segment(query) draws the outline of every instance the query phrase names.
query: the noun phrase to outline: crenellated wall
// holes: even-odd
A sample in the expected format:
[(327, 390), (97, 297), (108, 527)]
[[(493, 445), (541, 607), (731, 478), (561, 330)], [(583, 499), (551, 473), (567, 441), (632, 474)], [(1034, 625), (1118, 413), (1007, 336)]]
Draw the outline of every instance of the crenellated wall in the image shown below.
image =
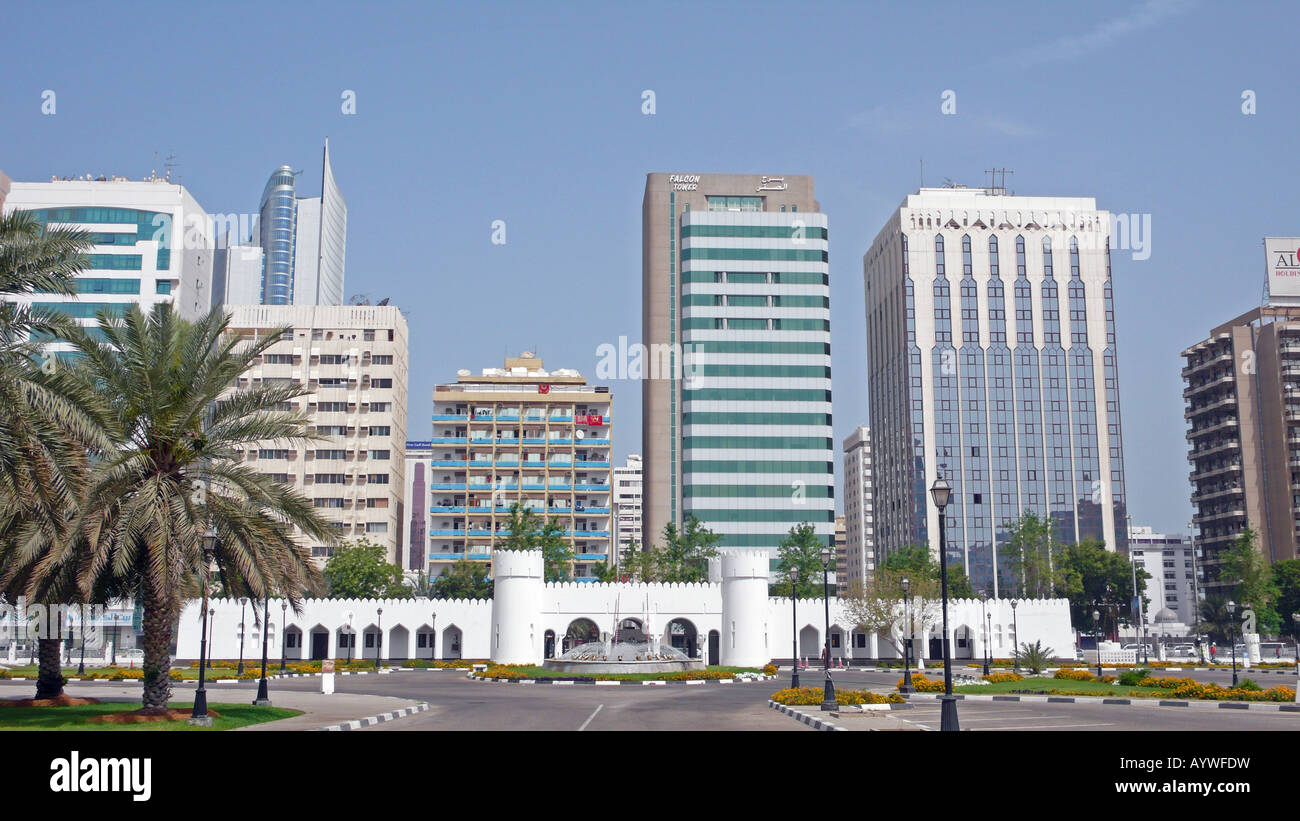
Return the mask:
[[(489, 658), (506, 663), (540, 663), (548, 651), (559, 655), (572, 623), (588, 618), (601, 633), (613, 630), (618, 619), (635, 619), (667, 644), (672, 642), (671, 621), (682, 623), (678, 640), (713, 664), (760, 666), (773, 658), (821, 658), (827, 612), (823, 599), (770, 598), (767, 594), (767, 555), (757, 551), (728, 551), (711, 564), (708, 583), (543, 583), (540, 552), (498, 553), (494, 560), (496, 600), (362, 599), (307, 599), (298, 613), (282, 610), (278, 598), (270, 601), (269, 661), (279, 664), (284, 612), (290, 631), (301, 640), (285, 649), (286, 659), (348, 658), (344, 637), (350, 624), (356, 635), (353, 659), (438, 658)], [(1073, 656), (1074, 642), (1067, 600), (1017, 599), (1014, 621), (1011, 600), (956, 599), (948, 604), (954, 658), (982, 658), (987, 640), (994, 657), (1010, 657), (1015, 623), (1019, 625), (1019, 642), (1040, 641), (1061, 656)], [(899, 657), (886, 637), (853, 634), (838, 599), (829, 605), (833, 658), (867, 659)], [(212, 600), (211, 658), (239, 658), (240, 601)], [(199, 602), (189, 601), (181, 614), (177, 644), (177, 658), (199, 658)], [(916, 647), (925, 659), (940, 631), (937, 603), (926, 611), (932, 622), (926, 630), (914, 609)], [(245, 661), (261, 658), (261, 632), (252, 602), (243, 610), (247, 629), (243, 652)], [(382, 623), (382, 645), (377, 634)]]

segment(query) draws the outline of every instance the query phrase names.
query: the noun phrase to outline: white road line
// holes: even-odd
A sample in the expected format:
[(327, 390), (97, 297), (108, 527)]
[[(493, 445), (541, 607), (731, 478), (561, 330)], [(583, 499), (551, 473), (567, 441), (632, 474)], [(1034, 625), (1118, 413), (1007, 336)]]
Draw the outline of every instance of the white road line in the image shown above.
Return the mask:
[(1080, 723), (1078, 724), (1060, 724), (1038, 725), (1014, 725), (1006, 727), (990, 727), (973, 729), (972, 731), (1011, 730), (1044, 729), (1059, 729), (1073, 727), (1090, 727), (1113, 726), (1113, 723)]
[(579, 732), (584, 731), (586, 728), (600, 711), (603, 707), (603, 704), (602, 704), (597, 706), (597, 707), (578, 729)]

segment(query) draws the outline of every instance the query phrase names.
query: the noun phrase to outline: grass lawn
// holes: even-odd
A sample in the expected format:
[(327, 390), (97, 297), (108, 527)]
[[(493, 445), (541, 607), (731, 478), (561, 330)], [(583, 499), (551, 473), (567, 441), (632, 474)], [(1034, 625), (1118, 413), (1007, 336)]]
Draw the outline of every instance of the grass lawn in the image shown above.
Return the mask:
[[(0, 707), (0, 730), (89, 730), (124, 731), (195, 730), (208, 729), (189, 726), (184, 720), (134, 724), (112, 724), (86, 723), (85, 718), (97, 715), (135, 710), (141, 708), (141, 702), (108, 702), (96, 705), (53, 707)], [(272, 721), (299, 715), (300, 711), (274, 707), (261, 707), (243, 704), (209, 703), (209, 709), (222, 715), (213, 719), (213, 730), (225, 730)], [(175, 709), (191, 709), (192, 702), (174, 702), (168, 705)]]
[[(579, 673), (571, 672), (562, 672), (535, 666), (522, 666), (520, 667), (510, 667), (511, 671), (521, 673), (525, 678), (548, 679), (578, 679), (595, 678), (599, 680), (642, 681), (659, 680), (665, 680), (675, 673), (603, 674), (584, 676)], [(710, 666), (705, 671), (741, 673), (762, 673), (762, 670), (757, 668)]]

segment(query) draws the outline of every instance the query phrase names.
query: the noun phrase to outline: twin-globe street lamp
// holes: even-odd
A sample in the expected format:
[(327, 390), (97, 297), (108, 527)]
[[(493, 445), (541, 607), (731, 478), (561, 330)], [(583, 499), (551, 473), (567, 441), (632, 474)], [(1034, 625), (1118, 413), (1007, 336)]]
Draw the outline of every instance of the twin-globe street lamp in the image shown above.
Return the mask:
[(824, 693), (824, 700), (820, 708), (824, 711), (838, 710), (834, 686), (830, 671), (830, 645), (829, 600), (828, 577), (832, 554), (829, 547), (823, 547), (820, 553), (823, 569), (823, 577), (825, 612), (825, 627), (824, 668), (825, 672)]
[(1238, 686), (1238, 677), (1236, 664), (1235, 643), (1235, 621), (1236, 603), (1230, 599), (1226, 604), (1226, 609), (1229, 615), (1230, 635), (1230, 643), (1232, 647), (1232, 685), (1234, 689)]
[(1101, 615), (1098, 610), (1094, 610), (1092, 616), (1094, 627), (1094, 636), (1095, 648), (1097, 656), (1097, 677), (1099, 681), (1102, 677), (1102, 664), (1100, 646), (1101, 641), (1100, 624)]
[(792, 565), (791, 572), (792, 626), (792, 671), (791, 688), (796, 689), (800, 688), (799, 669), (798, 644), (799, 638), (797, 624), (797, 597), (798, 567)]
[(986, 677), (990, 675), (990, 668), (989, 649), (991, 637), (991, 625), (987, 611), (986, 606), (988, 595), (985, 591), (981, 590), (978, 596), (981, 602), (982, 616), (984, 637), (983, 658), (983, 675)]
[(189, 724), (200, 726), (212, 726), (212, 720), (207, 711), (205, 676), (207, 661), (207, 653), (209, 616), (215, 612), (208, 607), (208, 592), (207, 577), (216, 546), (217, 538), (215, 529), (210, 527), (202, 537), (203, 566), (202, 587), (203, 595), (201, 612), (202, 620), (201, 647), (198, 685)]
[(953, 695), (949, 643), (948, 610), (948, 584), (946, 540), (945, 510), (951, 498), (952, 487), (940, 474), (930, 488), (932, 498), (938, 510), (939, 516), (942, 616), (943, 639), (942, 644), (944, 667), (945, 689), (944, 694), (941, 698), (941, 731), (959, 731), (959, 726), (956, 699)]
[(271, 706), (268, 690), (268, 684), (266, 675), (267, 657), (267, 644), (270, 630), (272, 626), (269, 622), (269, 596), (264, 596), (264, 607), (262, 629), (262, 650), (261, 675), (259, 682), (257, 696), (253, 702), (253, 706)]
[(900, 693), (913, 693), (914, 689), (911, 676), (911, 654), (912, 636), (909, 601), (910, 581), (906, 576), (901, 581), (904, 604), (904, 617), (906, 633), (904, 637), (904, 674), (903, 683), (900, 689)]

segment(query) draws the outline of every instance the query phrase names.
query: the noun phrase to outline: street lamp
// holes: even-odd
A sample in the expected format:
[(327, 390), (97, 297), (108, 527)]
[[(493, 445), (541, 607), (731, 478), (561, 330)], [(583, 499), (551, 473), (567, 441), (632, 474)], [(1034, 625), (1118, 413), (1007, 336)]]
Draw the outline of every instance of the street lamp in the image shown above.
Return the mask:
[(798, 654), (797, 602), (798, 567), (792, 565), (790, 571), (791, 575), (792, 623), (792, 669), (791, 688), (796, 689), (800, 688)]
[(959, 731), (959, 726), (956, 702), (952, 688), (951, 663), (949, 647), (948, 612), (947, 550), (946, 541), (945, 510), (950, 500), (952, 487), (941, 475), (936, 478), (930, 489), (933, 500), (938, 510), (939, 517), (941, 585), (943, 633), (943, 657), (945, 672), (945, 692), (941, 699), (941, 731)]
[(1094, 634), (1095, 650), (1097, 657), (1097, 677), (1099, 681), (1103, 677), (1100, 644), (1100, 639), (1101, 635), (1100, 628), (1100, 621), (1101, 615), (1098, 610), (1094, 610), (1092, 616), (1094, 627)]
[(1295, 699), (1297, 703), (1300, 703), (1300, 613), (1292, 613), (1292, 620), (1295, 627), (1296, 647), (1296, 659), (1297, 681), (1296, 695)]
[(1010, 603), (1013, 613), (1013, 634), (1012, 643), (1014, 668), (1015, 672), (1019, 672), (1019, 642), (1018, 633), (1017, 608), (1018, 601), (1013, 599)]
[(981, 590), (978, 595), (981, 602), (982, 617), (984, 632), (983, 675), (987, 677), (990, 673), (989, 650), (989, 644), (991, 636), (991, 631), (986, 610), (987, 594), (985, 591)]
[(348, 636), (348, 654), (347, 663), (350, 665), (352, 661), (354, 641), (354, 631), (352, 626), (353, 616), (349, 611), (348, 616), (347, 634)]
[(903, 684), (900, 688), (900, 693), (913, 693), (914, 689), (911, 676), (911, 652), (912, 634), (909, 602), (910, 580), (905, 576), (901, 581), (905, 611), (906, 634), (904, 638), (904, 673)]
[(243, 658), (245, 627), (245, 610), (248, 599), (245, 597), (241, 597), (241, 620), (239, 626), (240, 642), (239, 659), (237, 671), (237, 675), (243, 675), (245, 672)]
[(1226, 604), (1226, 609), (1230, 617), (1229, 623), (1230, 629), (1230, 642), (1232, 646), (1232, 667), (1233, 671), (1232, 682), (1233, 689), (1237, 687), (1238, 681), (1235, 652), (1235, 621), (1236, 603), (1230, 599)]
[[(215, 647), (214, 637), (215, 627), (215, 607), (210, 607), (208, 610), (209, 621), (208, 630), (208, 635), (209, 643)], [(211, 659), (209, 659), (207, 665), (210, 669), (211, 663)]]
[(113, 613), (112, 616), (112, 628), (113, 630), (111, 666), (116, 666), (116, 653), (118, 641), (118, 627), (120, 614)]
[(830, 638), (828, 577), (832, 554), (829, 547), (823, 547), (820, 553), (823, 569), (823, 578), (825, 613), (825, 623), (826, 631), (825, 635), (824, 660), (825, 681), (824, 686), (824, 699), (820, 709), (824, 711), (832, 711), (838, 709), (834, 687), (830, 671)]
[(377, 611), (378, 622), (377, 626), (376, 647), (376, 663), (375, 668), (377, 673), (380, 668), (380, 661), (382, 654), (382, 606)]
[(68, 630), (66, 658), (65, 663), (70, 666), (71, 659), (71, 655), (74, 644), (73, 624), (71, 615), (67, 615)]
[(85, 672), (86, 627), (85, 623), (86, 619), (85, 609), (85, 605), (83, 602), (80, 607), (81, 655), (78, 670), (78, 676), (83, 676)]
[(262, 630), (262, 652), (261, 675), (259, 683), (257, 696), (253, 702), (254, 706), (271, 706), (266, 675), (267, 653), (267, 644), (271, 625), (269, 621), (269, 597), (264, 597), (264, 608)]
[(284, 675), (286, 671), (287, 627), (287, 601), (282, 600), (282, 655), (280, 669), (280, 674)]
[(205, 670), (207, 661), (208, 617), (215, 612), (208, 607), (208, 592), (207, 577), (216, 546), (217, 538), (215, 528), (209, 527), (202, 538), (203, 565), (202, 584), (203, 595), (201, 609), (202, 624), (199, 680), (189, 724), (201, 726), (212, 726), (212, 720), (207, 711), (205, 680)]

